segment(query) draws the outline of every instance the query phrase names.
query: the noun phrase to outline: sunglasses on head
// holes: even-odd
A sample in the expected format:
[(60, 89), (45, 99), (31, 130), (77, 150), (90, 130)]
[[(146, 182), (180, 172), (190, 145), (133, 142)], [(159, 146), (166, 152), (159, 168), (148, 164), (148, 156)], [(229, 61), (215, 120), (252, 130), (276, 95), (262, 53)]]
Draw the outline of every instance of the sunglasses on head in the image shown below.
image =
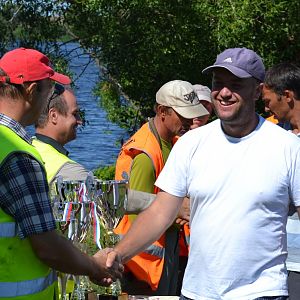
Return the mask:
[(50, 108), (51, 101), (62, 94), (65, 90), (64, 86), (60, 84), (56, 83), (55, 82), (54, 89), (54, 90), (51, 96), (49, 97), (47, 107), (48, 112)]

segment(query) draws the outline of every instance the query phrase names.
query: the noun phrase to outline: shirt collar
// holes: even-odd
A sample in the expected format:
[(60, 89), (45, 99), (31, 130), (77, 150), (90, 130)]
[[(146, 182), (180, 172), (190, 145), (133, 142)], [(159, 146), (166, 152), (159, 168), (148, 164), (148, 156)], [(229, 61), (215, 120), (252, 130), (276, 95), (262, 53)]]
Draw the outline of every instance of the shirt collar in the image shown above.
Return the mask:
[(54, 139), (48, 136), (43, 135), (43, 134), (36, 133), (35, 135), (37, 139), (41, 141), (50, 145), (63, 155), (68, 156), (69, 152), (59, 143)]
[(26, 131), (24, 127), (18, 122), (11, 118), (1, 113), (0, 114), (0, 124), (5, 126), (9, 128), (28, 143), (31, 144), (31, 140), (30, 136)]

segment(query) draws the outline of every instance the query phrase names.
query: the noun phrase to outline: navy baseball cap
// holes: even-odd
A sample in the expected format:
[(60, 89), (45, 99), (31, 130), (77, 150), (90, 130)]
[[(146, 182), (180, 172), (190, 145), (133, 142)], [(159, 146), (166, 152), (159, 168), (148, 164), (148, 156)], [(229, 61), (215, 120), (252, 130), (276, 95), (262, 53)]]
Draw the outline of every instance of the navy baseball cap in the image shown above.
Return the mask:
[(240, 78), (248, 78), (253, 77), (263, 82), (265, 75), (265, 68), (263, 63), (261, 57), (252, 50), (245, 48), (231, 48), (227, 49), (218, 55), (216, 60), (214, 64), (204, 69), (201, 73), (207, 73), (215, 68), (225, 68), (236, 76)]

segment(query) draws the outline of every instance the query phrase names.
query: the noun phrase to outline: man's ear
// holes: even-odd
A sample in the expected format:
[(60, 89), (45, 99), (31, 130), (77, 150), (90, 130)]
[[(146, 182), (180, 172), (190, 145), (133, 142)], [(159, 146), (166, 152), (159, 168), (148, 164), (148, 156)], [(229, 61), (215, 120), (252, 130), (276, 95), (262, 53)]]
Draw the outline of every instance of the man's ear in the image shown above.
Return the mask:
[(159, 103), (156, 107), (156, 112), (158, 115), (162, 115), (164, 112), (164, 106), (160, 104)]
[(286, 99), (286, 102), (289, 103), (295, 100), (295, 99), (294, 95), (295, 96), (293, 91), (289, 90), (284, 90), (283, 95)]
[(262, 93), (262, 90), (264, 85), (265, 84), (261, 83), (257, 85), (256, 86), (255, 94), (254, 96), (254, 100), (257, 101), (260, 97)]
[(161, 116), (162, 115), (164, 118), (166, 115), (170, 115), (172, 111), (173, 110), (169, 109), (171, 108), (163, 105), (159, 105), (158, 108), (158, 110)]
[(37, 89), (37, 83), (35, 82), (31, 82), (33, 83), (30, 83), (26, 89), (26, 101), (30, 103), (31, 105), (32, 103), (32, 102), (35, 97), (34, 97), (36, 93)]
[(290, 108), (291, 109), (293, 109), (295, 105), (295, 95), (293, 91), (291, 90), (284, 90), (283, 95), (284, 98), (286, 102)]
[(58, 117), (58, 113), (56, 109), (52, 107), (52, 108), (49, 109), (48, 116), (48, 122), (49, 122), (55, 125), (57, 124)]

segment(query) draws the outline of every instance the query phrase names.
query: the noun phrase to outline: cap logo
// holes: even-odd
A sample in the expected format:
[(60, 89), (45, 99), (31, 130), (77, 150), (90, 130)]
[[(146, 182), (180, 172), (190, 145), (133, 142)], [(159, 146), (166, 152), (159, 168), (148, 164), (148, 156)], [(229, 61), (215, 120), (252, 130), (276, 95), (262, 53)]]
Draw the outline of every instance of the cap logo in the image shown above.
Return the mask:
[(193, 90), (192, 92), (183, 96), (185, 101), (189, 101), (192, 105), (195, 99), (199, 101), (199, 100), (195, 92)]
[(225, 59), (224, 58), (223, 62), (232, 63), (232, 61), (231, 57), (229, 57)]

